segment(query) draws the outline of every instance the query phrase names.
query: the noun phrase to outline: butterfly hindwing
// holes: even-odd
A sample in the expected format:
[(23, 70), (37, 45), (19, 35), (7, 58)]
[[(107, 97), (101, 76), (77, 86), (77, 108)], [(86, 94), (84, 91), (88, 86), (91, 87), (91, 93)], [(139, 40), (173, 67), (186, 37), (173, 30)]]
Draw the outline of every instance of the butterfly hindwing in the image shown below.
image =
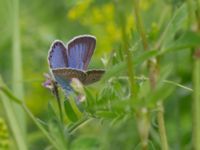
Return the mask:
[(83, 82), (84, 85), (92, 84), (93, 83), (99, 81), (105, 72), (105, 70), (90, 70), (86, 72), (86, 76), (87, 75), (84, 81)]
[(72, 78), (76, 78), (80, 80), (82, 82), (84, 81), (86, 77), (86, 73), (80, 70), (75, 69), (71, 68), (60, 68), (58, 69), (54, 69), (52, 70), (54, 77), (59, 76), (66, 80), (70, 81)]
[(57, 40), (55, 41), (54, 41), (49, 51), (48, 58), (49, 65), (51, 69), (53, 69), (67, 67), (67, 56), (66, 49), (64, 45), (61, 41)]
[(84, 35), (82, 36), (80, 36), (76, 37), (70, 41), (69, 41), (67, 49), (68, 61), (68, 67), (82, 70), (86, 70), (87, 68), (93, 53), (96, 45), (96, 38), (94, 36)]

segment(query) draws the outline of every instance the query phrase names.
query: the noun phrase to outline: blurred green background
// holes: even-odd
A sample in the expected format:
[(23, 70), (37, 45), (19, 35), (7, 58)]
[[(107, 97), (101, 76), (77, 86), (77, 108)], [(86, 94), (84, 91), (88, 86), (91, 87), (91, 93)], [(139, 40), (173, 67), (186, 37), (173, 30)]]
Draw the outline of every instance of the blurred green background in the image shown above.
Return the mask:
[[(49, 72), (47, 60), (47, 56), (51, 43), (56, 39), (60, 39), (65, 43), (75, 36), (85, 34), (90, 34), (96, 36), (97, 40), (96, 49), (90, 64), (89, 68), (103, 68), (108, 69), (124, 59), (120, 59), (119, 50), (123, 50), (123, 43), (122, 26), (124, 26), (126, 36), (130, 39), (129, 49), (136, 55), (141, 53), (142, 45), (136, 27), (136, 20), (134, 19), (133, 2), (132, 0), (68, 0), (34, 0), (30, 1), (24, 0), (0, 0), (0, 73), (7, 86), (12, 89), (13, 87), (12, 83), (16, 72), (13, 72), (13, 62), (14, 63), (13, 57), (14, 41), (21, 45), (19, 47), (22, 56), (20, 60), (22, 64), (22, 80), (18, 80), (16, 84), (23, 84), (24, 88), (24, 100), (28, 107), (35, 116), (45, 121), (48, 116), (48, 101), (54, 101), (53, 95), (46, 89), (42, 85), (45, 79), (42, 73)], [(123, 117), (120, 121), (116, 123), (112, 120), (94, 119), (83, 126), (69, 137), (70, 145), (70, 149), (77, 150), (111, 149), (122, 150), (141, 149), (140, 144), (140, 140), (137, 129), (136, 121), (127, 117)], [(170, 149), (179, 150), (187, 150), (192, 149), (192, 100), (191, 91), (180, 88), (176, 88), (170, 96), (164, 101), (165, 113), (165, 123)], [(156, 44), (160, 39), (160, 35), (164, 31), (177, 9), (183, 5), (184, 1), (178, 0), (140, 0), (140, 10), (149, 43), (150, 49), (153, 49)], [(176, 51), (171, 50), (160, 58), (160, 68), (170, 63), (173, 67), (170, 76), (170, 80), (176, 81), (185, 86), (192, 87), (192, 52), (186, 48)], [(29, 150), (42, 149), (48, 150), (48, 141), (29, 118), (26, 118), (27, 122), (27, 137)], [(183, 21), (179, 24), (175, 24), (176, 34), (172, 31), (168, 31), (167, 35), (173, 34), (173, 41), (188, 30), (188, 24), (192, 26), (194, 21), (193, 16), (188, 19), (189, 13), (187, 13), (189, 7), (185, 7), (181, 17)], [(150, 134), (149, 149), (161, 149), (156, 119), (155, 109), (151, 109), (151, 127)], [(8, 121), (2, 104), (0, 106), (0, 118), (2, 121), (2, 127), (0, 119), (0, 133), (2, 128), (7, 133), (5, 137), (9, 136), (9, 146), (14, 150), (15, 145)], [(97, 93), (106, 87), (108, 80), (89, 86), (90, 92)], [(138, 67), (136, 73), (138, 76), (143, 75), (147, 76), (146, 70), (142, 69)], [(116, 85), (118, 89), (126, 92), (127, 84), (122, 82), (120, 86)], [(19, 7), (19, 16), (16, 18), (16, 3)], [(166, 47), (170, 47), (170, 41), (173, 44), (170, 40), (165, 42)], [(16, 40), (15, 34), (16, 30), (20, 33)], [(20, 27), (15, 26), (17, 21)], [(112, 52), (117, 52), (116, 57)]]

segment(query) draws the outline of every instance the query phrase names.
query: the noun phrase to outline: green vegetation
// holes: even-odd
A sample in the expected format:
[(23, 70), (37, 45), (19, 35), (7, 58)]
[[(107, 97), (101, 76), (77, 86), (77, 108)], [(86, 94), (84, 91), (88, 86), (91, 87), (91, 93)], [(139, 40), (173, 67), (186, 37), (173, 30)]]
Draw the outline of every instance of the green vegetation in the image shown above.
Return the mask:
[[(115, 0), (111, 1), (105, 0), (79, 0), (75, 1), (71, 0), (36, 0), (32, 1), (18, 0), (0, 0), (0, 77), (0, 150), (87, 150), (160, 150), (200, 150), (200, 20), (200, 0), (189, 0), (185, 1), (179, 0)], [(55, 97), (53, 93), (42, 86), (45, 79), (43, 74), (50, 72), (47, 60), (48, 51), (52, 42), (56, 39), (60, 39), (66, 43), (76, 35), (89, 34), (94, 35), (97, 39), (96, 49), (88, 68), (104, 68), (106, 72), (100, 81), (92, 85), (84, 86), (77, 81), (72, 81), (71, 85), (76, 91), (67, 99), (59, 86), (59, 98)], [(84, 100), (78, 106), (76, 103), (77, 97), (81, 95)]]

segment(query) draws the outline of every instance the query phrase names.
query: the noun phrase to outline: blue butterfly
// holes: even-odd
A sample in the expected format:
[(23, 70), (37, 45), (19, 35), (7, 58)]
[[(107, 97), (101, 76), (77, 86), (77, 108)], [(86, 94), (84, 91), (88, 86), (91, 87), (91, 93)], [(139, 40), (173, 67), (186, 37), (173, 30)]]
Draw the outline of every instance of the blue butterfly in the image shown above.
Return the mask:
[(72, 79), (72, 78), (76, 78), (84, 85), (92, 84), (93, 83), (101, 79), (101, 78), (105, 72), (106, 71), (102, 69), (96, 70), (87, 70), (89, 63), (94, 52), (94, 51), (96, 44), (96, 39), (94, 36), (86, 35), (81, 35), (83, 36), (78, 36), (69, 41), (66, 46), (65, 46), (63, 42), (58, 40), (54, 41), (52, 44), (48, 54), (48, 61), (50, 69), (57, 83), (65, 90), (66, 94), (69, 94), (72, 90), (70, 83)]

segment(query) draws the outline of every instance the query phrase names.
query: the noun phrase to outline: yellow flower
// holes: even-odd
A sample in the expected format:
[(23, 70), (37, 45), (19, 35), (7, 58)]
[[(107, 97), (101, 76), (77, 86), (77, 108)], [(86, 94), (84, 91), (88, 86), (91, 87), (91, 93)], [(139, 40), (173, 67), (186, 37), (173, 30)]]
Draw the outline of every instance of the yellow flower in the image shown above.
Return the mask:
[(110, 20), (112, 19), (113, 21), (114, 17), (114, 5), (111, 3), (107, 3), (109, 4), (105, 4), (102, 8), (105, 19)]
[(150, 4), (154, 1), (152, 0), (144, 0), (140, 3), (140, 7), (142, 10), (146, 10), (152, 5)]
[(92, 19), (93, 23), (98, 24), (103, 22), (104, 21), (104, 17), (100, 9), (96, 7), (95, 6), (92, 10)]
[(69, 19), (74, 20), (79, 19), (79, 17), (81, 17), (86, 11), (90, 5), (91, 4), (91, 0), (86, 0), (82, 1), (81, 3), (79, 3), (72, 8), (68, 11), (67, 16)]
[(111, 41), (118, 41), (120, 38), (120, 31), (114, 23), (115, 22), (111, 21), (107, 23), (109, 24), (106, 25), (106, 31), (109, 36)]
[(126, 30), (127, 34), (130, 33), (131, 29), (134, 29), (135, 27), (134, 22), (134, 18), (133, 14), (130, 14), (129, 16), (128, 14), (126, 26)]

